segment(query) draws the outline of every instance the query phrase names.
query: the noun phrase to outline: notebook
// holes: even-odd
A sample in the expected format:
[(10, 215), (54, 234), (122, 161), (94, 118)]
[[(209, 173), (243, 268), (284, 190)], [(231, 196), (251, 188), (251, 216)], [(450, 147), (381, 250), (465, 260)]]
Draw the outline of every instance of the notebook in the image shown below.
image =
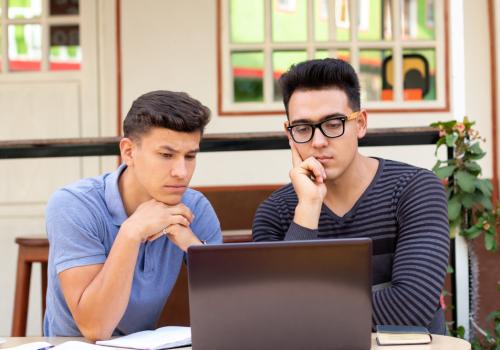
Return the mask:
[(162, 327), (155, 330), (142, 331), (109, 340), (96, 342), (97, 345), (101, 345), (124, 348), (152, 350), (165, 349), (189, 345), (191, 344), (191, 331), (189, 327), (166, 326), (168, 327)]
[(193, 246), (188, 249), (188, 269), (190, 312), (193, 348), (197, 350), (230, 349), (248, 350), (253, 349), (285, 349), (289, 350), (316, 349), (334, 349), (368, 350), (371, 345), (371, 283), (372, 279), (371, 258), (372, 254), (371, 239), (351, 239), (252, 243)]
[(388, 325), (376, 325), (377, 339), (377, 343), (380, 345), (394, 345), (417, 344), (427, 344), (431, 343), (432, 337), (430, 333), (427, 328), (419, 326)]

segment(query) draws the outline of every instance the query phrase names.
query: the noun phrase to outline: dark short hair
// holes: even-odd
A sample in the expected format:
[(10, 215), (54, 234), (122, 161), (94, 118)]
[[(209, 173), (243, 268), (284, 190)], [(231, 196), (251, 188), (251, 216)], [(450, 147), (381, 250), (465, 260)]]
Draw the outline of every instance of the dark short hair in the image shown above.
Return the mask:
[(181, 132), (193, 132), (199, 130), (202, 134), (204, 129), (210, 119), (210, 110), (197, 100), (189, 96), (188, 93), (159, 90), (146, 93), (141, 96), (134, 101), (123, 123), (123, 131), (125, 137), (136, 139), (149, 132), (151, 128), (158, 127), (165, 128)]
[(291, 66), (289, 70), (281, 76), (279, 82), (282, 90), (285, 109), (288, 117), (288, 107), (289, 101), (293, 93), (297, 90), (320, 90), (333, 88), (343, 91), (347, 96), (350, 108), (354, 111), (360, 110), (360, 90), (359, 81), (356, 73), (350, 64), (342, 60), (331, 58), (317, 59), (305, 61)]

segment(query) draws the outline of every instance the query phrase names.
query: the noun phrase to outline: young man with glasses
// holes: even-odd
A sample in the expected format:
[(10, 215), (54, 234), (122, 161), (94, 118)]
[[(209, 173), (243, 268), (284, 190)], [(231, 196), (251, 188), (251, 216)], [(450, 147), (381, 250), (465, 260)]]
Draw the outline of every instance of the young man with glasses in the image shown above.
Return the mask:
[(50, 247), (48, 266), (47, 306), (44, 321), (44, 336), (83, 336), (93, 341), (155, 328), (165, 303), (176, 281), (188, 246), (206, 243), (222, 243), (222, 237), (219, 222), (211, 205), (202, 194), (188, 187), (196, 165), (196, 158), (203, 131), (210, 118), (210, 110), (184, 92), (154, 91), (143, 95), (134, 101), (124, 121), (124, 136), (119, 143), (123, 163), (113, 172), (82, 180), (56, 191), (49, 201), (46, 211), (46, 224)]
[(258, 209), (253, 224), (253, 237), (255, 241), (265, 241), (368, 237), (373, 240), (373, 324), (425, 325), (432, 333), (445, 334), (444, 312), (440, 307), (439, 300), (445, 277), (449, 250), (449, 234), (446, 193), (439, 179), (430, 171), (399, 162), (363, 156), (358, 150), (358, 142), (367, 132), (367, 112), (360, 108), (359, 82), (356, 73), (348, 63), (334, 59), (307, 61), (294, 66), (280, 78), (287, 118), (285, 129), (289, 139), (293, 165), (290, 174), (291, 183), (273, 193)]

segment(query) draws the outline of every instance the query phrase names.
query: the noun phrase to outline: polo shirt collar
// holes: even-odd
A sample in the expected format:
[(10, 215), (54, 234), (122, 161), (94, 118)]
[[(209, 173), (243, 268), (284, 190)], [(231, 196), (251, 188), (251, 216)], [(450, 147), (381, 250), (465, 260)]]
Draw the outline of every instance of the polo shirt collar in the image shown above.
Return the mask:
[(128, 218), (123, 203), (119, 189), (118, 181), (120, 176), (126, 168), (126, 164), (121, 164), (114, 172), (110, 173), (105, 176), (105, 202), (111, 217), (111, 219), (114, 225), (119, 226)]

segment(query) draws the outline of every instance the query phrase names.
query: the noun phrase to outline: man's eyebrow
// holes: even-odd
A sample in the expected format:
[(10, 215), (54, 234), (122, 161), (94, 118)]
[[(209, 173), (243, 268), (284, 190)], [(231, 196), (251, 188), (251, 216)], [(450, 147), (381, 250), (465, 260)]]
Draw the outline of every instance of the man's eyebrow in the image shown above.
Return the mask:
[[(173, 153), (180, 153), (179, 150), (178, 150), (167, 145), (163, 145), (159, 148), (172, 152)], [(195, 149), (190, 150), (185, 153), (197, 153), (201, 150), (199, 148), (195, 148)]]
[(319, 120), (317, 121), (313, 121), (310, 119), (305, 118), (294, 120), (294, 121), (290, 123), (290, 125), (301, 124), (315, 124), (315, 123), (324, 121), (328, 119), (337, 117), (337, 118), (341, 117), (345, 117), (345, 114), (339, 112), (335, 112), (337, 113), (330, 114), (323, 117)]

